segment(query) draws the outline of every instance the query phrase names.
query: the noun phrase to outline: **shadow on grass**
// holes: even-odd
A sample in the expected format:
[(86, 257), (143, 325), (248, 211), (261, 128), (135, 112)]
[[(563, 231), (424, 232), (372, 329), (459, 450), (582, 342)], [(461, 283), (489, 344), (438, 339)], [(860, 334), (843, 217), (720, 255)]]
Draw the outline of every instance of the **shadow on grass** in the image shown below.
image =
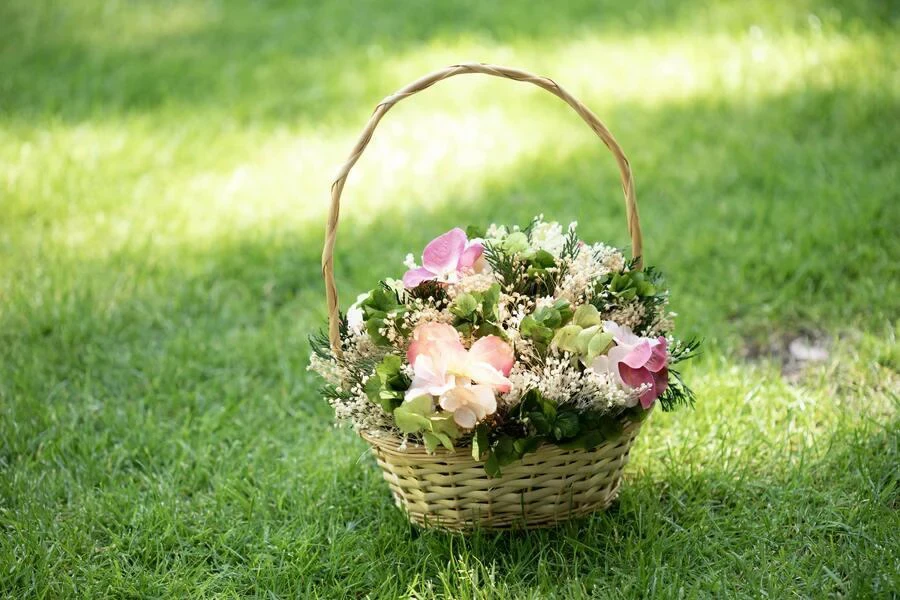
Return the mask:
[[(633, 161), (647, 259), (669, 275), (675, 309), (683, 315), (684, 332), (727, 344), (736, 341), (723, 331), (753, 336), (760, 329), (834, 328), (846, 324), (877, 328), (900, 310), (898, 295), (884, 292), (884, 286), (896, 285), (894, 256), (900, 255), (900, 243), (889, 226), (900, 218), (898, 206), (888, 198), (898, 170), (892, 158), (899, 150), (900, 128), (887, 117), (897, 109), (897, 99), (838, 89), (800, 91), (754, 103), (700, 102), (650, 109), (620, 105), (608, 116)], [(291, 336), (309, 329), (324, 312), (319, 267), (323, 226), (315, 222), (303, 229), (234, 235), (201, 249), (188, 242), (166, 250), (146, 244), (128, 247), (104, 260), (64, 259), (65, 280), (44, 282), (65, 296), (67, 304), (44, 304), (29, 314), (6, 313), (18, 326), (25, 325), (39, 336), (50, 336), (70, 318), (95, 317), (92, 327), (77, 327), (85, 336), (105, 336), (114, 322), (136, 334), (177, 332), (176, 323), (203, 322), (222, 332), (271, 320), (292, 322)], [(578, 220), (582, 237), (628, 246), (618, 175), (605, 148), (585, 130), (584, 143), (567, 153), (551, 149), (501, 172), (489, 172), (477, 194), (451, 198), (434, 189), (435, 198), (408, 197), (392, 209), (354, 219), (355, 204), (365, 192), (365, 182), (353, 183), (345, 192), (335, 260), (343, 307), (382, 277), (402, 275), (404, 254), (418, 251), (435, 233), (461, 224), (485, 222), (527, 223), (535, 213), (563, 222)], [(670, 122), (694, 123), (688, 140), (667, 133)], [(93, 306), (104, 293), (112, 296), (101, 312)], [(583, 126), (572, 114), (572, 128)]]
[[(651, 596), (675, 589), (690, 589), (727, 595), (749, 590), (780, 593), (789, 588), (814, 596), (824, 593), (861, 595), (885, 593), (893, 584), (881, 560), (890, 561), (891, 522), (895, 521), (897, 474), (893, 466), (900, 440), (900, 420), (834, 431), (821, 456), (812, 459), (801, 456), (744, 456), (728, 471), (717, 465), (671, 465), (664, 476), (647, 474), (627, 480), (620, 500), (610, 511), (546, 530), (492, 534), (481, 531), (468, 537), (406, 528), (401, 514), (392, 507), (380, 509), (372, 517), (388, 522), (383, 528), (365, 528), (372, 541), (358, 551), (377, 564), (365, 581), (356, 580), (360, 594), (377, 589), (386, 593), (408, 593), (414, 589), (472, 597), (487, 590), (497, 594), (528, 590), (532, 594), (575, 598), (586, 592), (604, 595)], [(385, 557), (369, 551), (381, 547), (396, 547), (398, 537), (411, 547)], [(347, 511), (365, 521), (361, 509), (344, 505)], [(338, 582), (324, 577), (316, 583), (326, 589)], [(787, 580), (787, 574), (798, 570), (805, 574), (801, 580)], [(347, 533), (348, 542), (367, 538)]]
[[(180, 8), (198, 15), (181, 25), (175, 13), (141, 4), (73, 7), (13, 4), (5, 8), (6, 35), (20, 52), (10, 52), (0, 64), (7, 72), (0, 90), (0, 116), (13, 123), (49, 118), (76, 123), (91, 118), (150, 113), (161, 108), (191, 112), (200, 109), (232, 119), (286, 125), (303, 119), (316, 123), (370, 107), (372, 100), (388, 94), (383, 85), (385, 57), (415, 52), (438, 41), (481, 40), (489, 44), (539, 45), (584, 35), (678, 32), (693, 36), (745, 28), (747, 21), (777, 30), (808, 26), (801, 11), (790, 16), (733, 4), (644, 0), (628, 3), (579, 0), (566, 2), (563, 11), (556, 3), (514, 7), (475, 2), (443, 6), (405, 0), (386, 9), (380, 2), (340, 3), (235, 2), (183, 4)], [(809, 13), (872, 32), (888, 28), (896, 16), (882, 2), (856, 1), (834, 9), (829, 2), (810, 2)], [(143, 29), (128, 35), (144, 21)]]

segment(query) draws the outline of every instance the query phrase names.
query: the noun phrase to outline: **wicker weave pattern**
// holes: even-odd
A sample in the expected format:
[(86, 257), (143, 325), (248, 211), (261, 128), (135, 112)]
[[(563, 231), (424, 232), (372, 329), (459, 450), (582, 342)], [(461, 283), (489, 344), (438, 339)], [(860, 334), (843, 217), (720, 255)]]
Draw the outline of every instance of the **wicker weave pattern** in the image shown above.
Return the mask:
[(502, 477), (492, 479), (488, 477), (482, 464), (474, 461), (465, 448), (452, 453), (440, 448), (433, 456), (418, 446), (401, 450), (397, 438), (362, 433), (362, 437), (369, 442), (398, 507), (406, 512), (411, 522), (423, 526), (452, 530), (528, 528), (546, 527), (571, 518), (607, 508), (617, 496), (623, 469), (627, 462), (631, 446), (639, 431), (641, 423), (630, 423), (618, 440), (600, 445), (594, 450), (565, 450), (553, 445), (543, 445), (537, 452), (525, 456), (522, 461), (503, 467)]

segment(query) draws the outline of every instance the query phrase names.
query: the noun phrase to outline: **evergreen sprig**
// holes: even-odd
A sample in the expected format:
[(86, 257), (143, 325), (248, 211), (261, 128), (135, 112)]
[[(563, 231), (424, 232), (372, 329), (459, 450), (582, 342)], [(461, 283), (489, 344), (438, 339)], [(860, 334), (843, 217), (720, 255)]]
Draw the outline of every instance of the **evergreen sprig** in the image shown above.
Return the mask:
[(669, 352), (670, 359), (669, 364), (673, 365), (693, 358), (701, 354), (699, 349), (703, 341), (695, 337), (691, 337), (681, 342), (674, 351)]
[(683, 406), (693, 407), (695, 400), (695, 393), (685, 384), (679, 371), (669, 367), (669, 384), (664, 392), (659, 396), (658, 401), (661, 409), (665, 412), (669, 412)]
[(483, 256), (485, 260), (497, 276), (503, 283), (504, 290), (522, 293), (526, 293), (528, 289), (525, 279), (525, 266), (511, 254), (504, 251), (499, 245), (492, 242), (488, 242), (484, 244)]

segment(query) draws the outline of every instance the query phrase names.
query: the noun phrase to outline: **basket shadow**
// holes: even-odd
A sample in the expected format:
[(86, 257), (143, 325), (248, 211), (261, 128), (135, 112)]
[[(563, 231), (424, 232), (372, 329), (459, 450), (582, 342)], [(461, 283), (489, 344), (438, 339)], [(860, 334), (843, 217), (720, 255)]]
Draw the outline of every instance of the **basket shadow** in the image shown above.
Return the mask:
[[(677, 465), (664, 476), (633, 476), (624, 484), (621, 499), (607, 511), (546, 529), (497, 532), (474, 531), (468, 535), (406, 527), (401, 514), (391, 507), (392, 514), (378, 513), (390, 525), (374, 532), (373, 546), (393, 544), (400, 535), (413, 549), (381, 562), (382, 572), (396, 579), (397, 589), (407, 589), (415, 577), (426, 578), (451, 566), (458, 577), (432, 582), (446, 593), (469, 588), (474, 580), (491, 578), (493, 589), (532, 589), (539, 593), (616, 591), (619, 580), (636, 564), (654, 564), (653, 572), (640, 574), (658, 585), (692, 584), (693, 574), (707, 571), (722, 561), (722, 555), (750, 557), (760, 562), (742, 575), (751, 579), (765, 578), (766, 565), (787, 551), (798, 562), (816, 571), (816, 560), (803, 549), (816, 544), (837, 545), (845, 560), (836, 568), (846, 583), (832, 583), (832, 591), (844, 590), (850, 582), (867, 587), (853, 563), (880, 543), (862, 533), (870, 520), (896, 509), (895, 480), (891, 463), (900, 438), (900, 420), (874, 426), (834, 431), (816, 460), (775, 468), (749, 454), (738, 459), (743, 465), (741, 475), (709, 465), (698, 471), (686, 465)], [(862, 501), (868, 505), (863, 511), (852, 507)], [(548, 574), (555, 588), (546, 589)]]

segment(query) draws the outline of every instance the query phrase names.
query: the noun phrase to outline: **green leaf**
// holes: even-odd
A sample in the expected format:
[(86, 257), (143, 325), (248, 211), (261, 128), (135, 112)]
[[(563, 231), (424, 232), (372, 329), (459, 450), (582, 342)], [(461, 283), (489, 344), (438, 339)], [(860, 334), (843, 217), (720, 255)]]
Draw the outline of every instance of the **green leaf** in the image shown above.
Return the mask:
[(453, 418), (452, 414), (443, 412), (430, 417), (430, 430), (435, 433), (447, 435), (450, 439), (455, 439), (459, 437), (460, 431)]
[(490, 453), (484, 463), (484, 467), (485, 471), (489, 477), (494, 478), (500, 477), (502, 474), (500, 464), (495, 453)]
[(514, 439), (509, 436), (499, 438), (493, 450), (492, 456), (495, 457), (500, 466), (510, 464), (519, 458), (519, 456), (515, 448)]
[(564, 325), (570, 322), (574, 314), (570, 304), (566, 299), (559, 299), (553, 304), (553, 308), (559, 312), (561, 319), (561, 324)]
[(438, 445), (442, 445), (451, 452), (455, 450), (451, 440), (447, 434), (439, 432), (423, 432), (423, 439), (427, 452), (432, 453), (437, 449)]
[(381, 318), (372, 318), (366, 322), (366, 330), (375, 343), (381, 346), (391, 346), (390, 341), (379, 331), (384, 328), (384, 320)]
[(577, 347), (575, 342), (582, 329), (581, 327), (575, 324), (570, 324), (558, 329), (551, 343), (562, 351), (574, 354), (578, 353)]
[(467, 322), (463, 322), (458, 324), (454, 324), (455, 329), (464, 337), (471, 335), (473, 327), (472, 323)]
[(623, 425), (617, 418), (606, 416), (599, 422), (599, 430), (603, 435), (606, 440), (613, 441), (619, 438), (623, 432)]
[(604, 435), (599, 430), (584, 431), (580, 435), (570, 440), (560, 441), (555, 444), (564, 449), (585, 449), (587, 450), (595, 448), (605, 441)]
[(376, 373), (382, 381), (386, 383), (394, 379), (401, 373), (402, 361), (400, 357), (395, 355), (387, 355), (382, 360), (375, 368)]
[(651, 410), (646, 410), (640, 405), (636, 405), (638, 406), (633, 407), (629, 413), (628, 412), (628, 417), (633, 421), (637, 422), (641, 422), (645, 420), (650, 414)]
[(533, 266), (529, 266), (526, 271), (526, 277), (532, 279), (541, 279), (547, 275), (548, 271), (543, 268)]
[(367, 379), (364, 385), (364, 390), (368, 399), (372, 402), (383, 406), (381, 394), (382, 392), (382, 382), (375, 374)]
[(492, 324), (484, 323), (477, 328), (474, 335), (476, 338), (480, 338), (484, 337), (488, 335), (495, 335), (501, 338), (505, 336), (504, 332), (497, 326)]
[(529, 249), (529, 244), (527, 236), (522, 231), (517, 231), (511, 233), (502, 240), (500, 245), (503, 250), (511, 254), (515, 254), (523, 252)]
[(541, 410), (546, 417), (551, 421), (555, 420), (557, 415), (557, 408), (555, 402), (546, 398), (540, 397), (539, 399)]
[(596, 325), (582, 330), (578, 335), (575, 341), (575, 345), (577, 354), (582, 357), (586, 356), (588, 352), (588, 348), (592, 339), (599, 331), (599, 326)]
[(526, 337), (530, 337), (532, 330), (539, 325), (533, 316), (529, 315), (523, 318), (520, 324), (520, 331), (522, 335)]
[(495, 283), (489, 288), (482, 293), (482, 300), (484, 311), (483, 310), (485, 316), (495, 313), (499, 303), (501, 289), (499, 283)]
[(429, 454), (433, 454), (437, 447), (441, 443), (438, 437), (428, 432), (423, 432), (423, 442), (424, 440), (426, 450)]
[(529, 453), (535, 452), (541, 443), (541, 438), (536, 436), (516, 439), (514, 442), (514, 448), (519, 457), (520, 458)]
[(410, 434), (430, 430), (431, 424), (428, 416), (433, 410), (432, 401), (430, 396), (422, 396), (405, 402), (396, 408), (393, 413), (396, 425), (403, 433)]
[(535, 311), (533, 314), (534, 319), (539, 323), (544, 326), (552, 329), (556, 329), (562, 325), (562, 317), (559, 311), (552, 307), (542, 307)]
[(535, 318), (535, 316), (529, 315), (522, 319), (520, 330), (523, 337), (529, 338), (540, 344), (545, 345), (551, 341), (553, 337), (553, 331)]
[(597, 332), (590, 340), (587, 349), (585, 362), (589, 365), (592, 363), (595, 358), (605, 353), (611, 345), (613, 341), (613, 335), (605, 332)]
[(553, 332), (550, 328), (542, 326), (538, 326), (532, 331), (531, 338), (537, 343), (543, 345), (549, 344), (553, 336)]
[(537, 434), (542, 435), (548, 435), (552, 429), (552, 420), (547, 417), (543, 412), (535, 411), (527, 414), (528, 419)]
[(466, 318), (472, 315), (477, 310), (479, 303), (473, 295), (468, 293), (464, 293), (456, 297), (455, 301), (449, 307), (450, 312), (455, 315), (462, 318)]
[(467, 238), (471, 240), (477, 238), (483, 238), (486, 236), (486, 232), (484, 228), (479, 226), (474, 225), (470, 225), (466, 227), (466, 232)]
[(554, 425), (553, 432), (556, 440), (562, 440), (577, 436), (580, 430), (580, 425), (577, 413), (570, 411), (558, 413)]
[(572, 320), (574, 324), (578, 325), (583, 328), (602, 325), (603, 321), (597, 308), (591, 304), (586, 304), (579, 306), (577, 310), (576, 309)]
[(533, 258), (531, 259), (534, 264), (544, 269), (556, 266), (556, 262), (554, 256), (546, 250), (537, 250)]
[(472, 440), (472, 455), (474, 459), (480, 461), (485, 453), (489, 451), (488, 427), (485, 423), (481, 423), (476, 426), (475, 433)]

